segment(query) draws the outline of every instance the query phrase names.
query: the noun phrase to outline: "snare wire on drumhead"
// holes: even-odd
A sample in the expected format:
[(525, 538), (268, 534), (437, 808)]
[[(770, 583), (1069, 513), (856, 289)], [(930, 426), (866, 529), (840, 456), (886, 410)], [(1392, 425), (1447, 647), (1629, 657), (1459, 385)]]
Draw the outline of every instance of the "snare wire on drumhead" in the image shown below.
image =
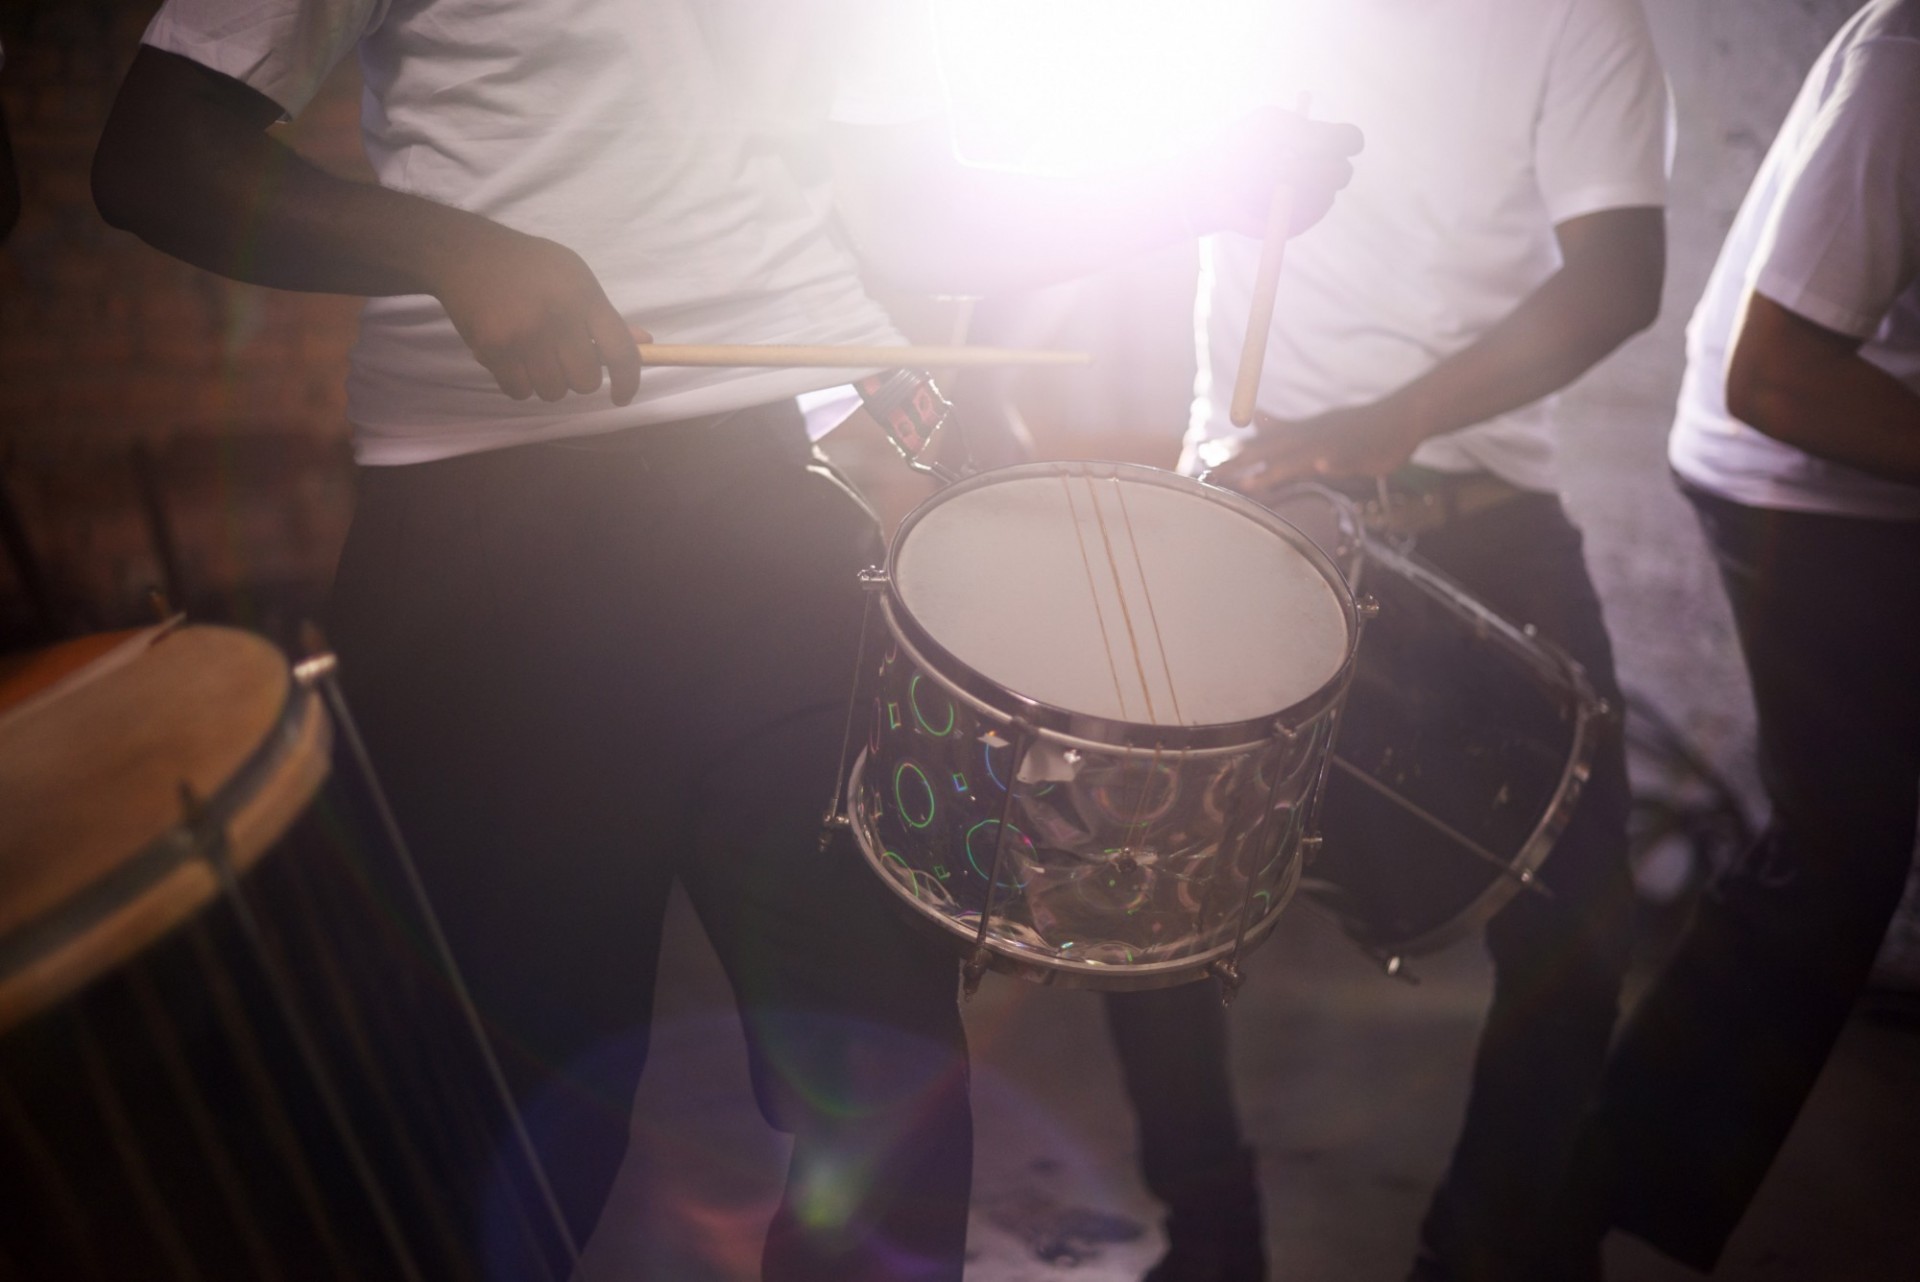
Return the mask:
[(318, 679), (356, 766), (360, 770), (383, 830), (396, 855), (398, 865), (419, 908), (427, 936), (445, 972), (447, 982), (480, 1049), (488, 1077), (506, 1113), (517, 1143), (578, 1282), (591, 1282), (577, 1245), (487, 1036), (487, 1031), (417, 872), (415, 862), (336, 679), (330, 671), (323, 671)]
[(1117, 476), (1112, 480), (1128, 538), (1140, 576), (1147, 609), (1156, 644), (1159, 649), (1176, 722), (1184, 724), (1184, 717), (1181, 711), (1169, 657), (1159, 625), (1144, 561), (1141, 555), (1124, 495), (1125, 488)]
[[(1159, 725), (1159, 717), (1154, 707), (1149, 683), (1145, 673), (1139, 643), (1126, 597), (1109, 531), (1100, 507), (1092, 478), (1086, 477), (1090, 501), (1115, 588), (1118, 607), (1124, 623), (1136, 674), (1141, 682), (1148, 720)], [(1140, 575), (1144, 586), (1145, 579), (1143, 569)]]
[(1070, 522), (1074, 530), (1081, 555), (1090, 595), (1123, 720), (1127, 716), (1125, 695), (1119, 678), (1111, 641), (1100, 602), (1096, 581), (1071, 488), (1071, 478), (1064, 471), (1060, 475), (1069, 510)]

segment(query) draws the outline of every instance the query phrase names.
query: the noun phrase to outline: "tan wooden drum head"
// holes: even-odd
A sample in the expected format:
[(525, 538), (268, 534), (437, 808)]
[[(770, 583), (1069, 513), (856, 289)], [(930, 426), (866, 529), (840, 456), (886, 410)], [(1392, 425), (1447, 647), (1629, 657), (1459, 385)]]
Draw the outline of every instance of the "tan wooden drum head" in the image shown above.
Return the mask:
[[(0, 674), (0, 1032), (128, 959), (204, 906), (219, 890), (219, 878), (206, 857), (208, 830), (220, 834), (227, 858), (242, 872), (270, 848), (310, 801), (327, 771), (330, 729), (316, 694), (296, 685), (286, 659), (272, 644), (250, 633), (214, 626), (181, 626), (131, 632), (109, 647), (94, 637), (42, 652)], [(187, 822), (187, 794), (197, 799), (200, 832)]]

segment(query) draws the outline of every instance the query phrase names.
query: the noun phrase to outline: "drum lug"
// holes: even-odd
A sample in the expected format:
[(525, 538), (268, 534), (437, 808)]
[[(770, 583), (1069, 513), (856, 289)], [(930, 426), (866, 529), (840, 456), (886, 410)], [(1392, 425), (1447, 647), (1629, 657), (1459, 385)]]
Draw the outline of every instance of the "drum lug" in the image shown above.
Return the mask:
[(821, 821), (821, 830), (818, 842), (818, 849), (823, 853), (827, 850), (836, 834), (851, 830), (851, 820), (848, 814), (830, 808), (823, 815)]
[(294, 664), (292, 670), (295, 678), (302, 686), (310, 689), (333, 675), (337, 671), (338, 663), (336, 656), (329, 652), (320, 652), (312, 655)]
[(1234, 960), (1220, 959), (1209, 964), (1207, 971), (1220, 983), (1222, 1005), (1230, 1005), (1234, 999), (1245, 978)]
[(313, 689), (337, 673), (338, 663), (318, 625), (309, 620), (302, 623), (300, 630), (300, 644), (307, 656), (292, 665), (293, 676), (304, 688)]
[(860, 570), (857, 577), (860, 585), (869, 591), (878, 591), (883, 589), (889, 584), (889, 578), (885, 568), (878, 566), (870, 566)]
[(1403, 956), (1397, 954), (1375, 955), (1384, 974), (1412, 986), (1419, 986), (1421, 979), (1407, 967)]
[(1378, 617), (1380, 608), (1377, 598), (1369, 593), (1360, 596), (1355, 602), (1355, 613), (1362, 622), (1370, 621)]
[(970, 954), (963, 966), (963, 994), (966, 999), (971, 999), (976, 993), (991, 962), (991, 952), (983, 946), (978, 946)]

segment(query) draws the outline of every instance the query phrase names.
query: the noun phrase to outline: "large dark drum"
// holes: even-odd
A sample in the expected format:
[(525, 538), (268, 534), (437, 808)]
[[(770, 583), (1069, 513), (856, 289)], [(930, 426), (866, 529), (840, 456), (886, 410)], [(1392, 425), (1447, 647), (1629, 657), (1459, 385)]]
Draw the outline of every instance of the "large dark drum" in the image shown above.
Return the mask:
[(68, 644), (0, 671), (0, 1266), (4, 1278), (126, 1279), (467, 1278), (531, 1257), (542, 1216), (507, 1199), (487, 1234), (471, 1228), (485, 1178), (513, 1157), (507, 1113), (393, 848), (367, 838), (353, 790), (327, 781), (333, 724), (320, 697), (264, 639), (221, 627), (165, 627)]
[(1533, 878), (1577, 805), (1602, 720), (1611, 714), (1576, 661), (1544, 640), (1493, 613), (1452, 582), (1366, 530), (1349, 500), (1320, 486), (1302, 485), (1283, 490), (1268, 505), (1319, 543), (1344, 571), (1354, 591), (1373, 597), (1378, 611), (1367, 627), (1338, 729), (1323, 813), (1323, 847), (1304, 878), (1301, 892), (1331, 911), (1358, 943), (1396, 970), (1399, 958), (1441, 948), (1482, 925), (1519, 892), (1540, 893)]

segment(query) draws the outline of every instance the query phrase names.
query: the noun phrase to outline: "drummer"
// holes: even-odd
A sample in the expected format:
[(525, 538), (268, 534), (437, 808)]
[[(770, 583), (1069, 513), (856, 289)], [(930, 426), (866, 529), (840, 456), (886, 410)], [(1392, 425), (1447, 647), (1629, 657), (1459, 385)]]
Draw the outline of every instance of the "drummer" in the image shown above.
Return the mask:
[[(1388, 526), (1413, 539), (1416, 553), (1490, 608), (1567, 649), (1618, 707), (1611, 650), (1575, 529), (1555, 492), (1553, 396), (1656, 317), (1663, 278), (1669, 96), (1636, 0), (1454, 0), (1416, 7), (1379, 0), (1301, 0), (1291, 44), (1316, 110), (1361, 125), (1369, 159), (1324, 225), (1287, 247), (1254, 425), (1234, 428), (1227, 411), (1249, 313), (1259, 245), (1232, 235), (1206, 242), (1198, 307), (1199, 377), (1182, 466), (1257, 497), (1302, 478), (1330, 482), (1386, 508)], [(1537, 1260), (1533, 1232), (1600, 1071), (1628, 954), (1627, 787), (1621, 743), (1605, 740), (1572, 823), (1541, 871), (1552, 898), (1522, 893), (1487, 928), (1496, 977), (1457, 1147), (1420, 1230), (1416, 1280), (1566, 1278)], [(1140, 1123), (1146, 1182), (1169, 1206), (1169, 1251), (1153, 1280), (1263, 1278), (1255, 1165), (1238, 1130), (1224, 1072), (1193, 1062), (1201, 1044), (1223, 1065), (1224, 1023), (1206, 985), (1110, 999), (1109, 1014)]]
[[(817, 854), (862, 613), (855, 573), (878, 556), (871, 515), (810, 453), (792, 397), (845, 380), (848, 370), (643, 370), (635, 338), (792, 344), (898, 342), (828, 225), (821, 137), (841, 58), (841, 178), (854, 233), (897, 274), (934, 282), (926, 266), (1059, 276), (1205, 228), (1258, 227), (1268, 189), (1285, 172), (1306, 191), (1299, 225), (1313, 221), (1343, 181), (1355, 133), (1266, 112), (1175, 165), (1065, 192), (983, 180), (942, 160), (924, 101), (932, 64), (910, 5), (699, 0), (423, 0), (167, 0), (130, 70), (97, 154), (94, 190), (108, 220), (193, 263), (257, 284), (369, 296), (347, 383), (358, 460), (357, 507), (328, 614), (345, 681), (479, 1004), (491, 1022), (576, 1237), (591, 1231), (627, 1142), (628, 1106), (644, 1059), (657, 950), (670, 885), (684, 884), (725, 966), (744, 1016), (761, 1110), (796, 1141), (787, 1189), (764, 1248), (768, 1278), (958, 1278), (971, 1164), (967, 1079), (952, 960), (895, 924), (882, 887), (845, 851)], [(366, 79), (364, 135), (379, 184), (345, 182), (299, 159), (269, 132), (308, 103), (335, 63), (356, 51)], [(1018, 244), (969, 250), (967, 231), (1018, 227)]]

